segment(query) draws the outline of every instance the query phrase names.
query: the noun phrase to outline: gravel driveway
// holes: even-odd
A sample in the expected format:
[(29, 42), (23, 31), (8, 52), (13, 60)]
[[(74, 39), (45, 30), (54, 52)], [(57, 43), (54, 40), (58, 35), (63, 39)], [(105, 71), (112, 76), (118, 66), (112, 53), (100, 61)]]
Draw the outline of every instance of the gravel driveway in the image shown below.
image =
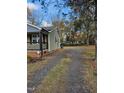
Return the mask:
[(43, 80), (44, 78), (53, 67), (60, 62), (61, 59), (68, 55), (68, 57), (70, 57), (72, 61), (70, 65), (69, 64), (69, 69), (67, 77), (66, 75), (67, 80), (66, 78), (67, 82), (66, 93), (91, 93), (87, 90), (89, 89), (85, 86), (82, 73), (80, 72), (83, 68), (83, 65), (82, 67), (81, 63), (83, 60), (81, 53), (83, 50), (83, 48), (79, 47), (66, 47), (68, 48), (64, 48), (63, 52), (60, 52), (56, 53), (52, 59), (48, 60), (48, 64), (43, 68), (36, 73), (35, 74), (31, 81), (29, 81), (27, 87), (28, 85), (28, 90), (27, 88), (28, 93), (33, 93), (32, 91), (39, 85), (37, 84), (41, 84), (39, 82)]

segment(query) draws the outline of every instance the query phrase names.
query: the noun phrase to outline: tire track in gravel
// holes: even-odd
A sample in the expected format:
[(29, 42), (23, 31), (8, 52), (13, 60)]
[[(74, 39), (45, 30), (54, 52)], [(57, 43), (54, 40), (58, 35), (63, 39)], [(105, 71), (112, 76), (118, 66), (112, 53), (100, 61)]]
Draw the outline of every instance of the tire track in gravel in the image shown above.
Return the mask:
[(71, 57), (72, 61), (69, 67), (69, 69), (67, 79), (68, 77), (67, 81), (68, 79), (67, 83), (68, 81), (68, 86), (66, 90), (67, 90), (66, 93), (90, 93), (88, 88), (85, 86), (82, 73), (80, 72), (83, 68), (81, 64), (81, 63), (83, 60), (82, 56), (81, 55), (82, 50), (83, 52), (82, 48), (74, 47), (76, 48), (69, 49), (71, 50), (67, 53), (71, 54)]

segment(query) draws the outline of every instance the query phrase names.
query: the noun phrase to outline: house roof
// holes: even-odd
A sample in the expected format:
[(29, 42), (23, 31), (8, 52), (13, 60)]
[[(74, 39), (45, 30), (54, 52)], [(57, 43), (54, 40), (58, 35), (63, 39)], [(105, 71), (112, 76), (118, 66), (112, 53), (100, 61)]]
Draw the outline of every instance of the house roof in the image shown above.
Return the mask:
[(37, 32), (38, 32), (42, 30), (43, 31), (48, 32), (52, 32), (53, 31), (53, 27), (52, 26), (50, 27), (43, 27), (41, 28), (32, 24), (28, 23), (27, 24), (27, 32), (34, 32), (32, 33)]
[(32, 24), (28, 23), (26, 24), (28, 25), (39, 30), (41, 29), (41, 28)]
[(41, 27), (44, 29), (48, 31), (48, 32), (52, 30), (54, 28), (52, 27)]
[(29, 23), (27, 23), (27, 32), (38, 32), (42, 29), (41, 28), (36, 26)]

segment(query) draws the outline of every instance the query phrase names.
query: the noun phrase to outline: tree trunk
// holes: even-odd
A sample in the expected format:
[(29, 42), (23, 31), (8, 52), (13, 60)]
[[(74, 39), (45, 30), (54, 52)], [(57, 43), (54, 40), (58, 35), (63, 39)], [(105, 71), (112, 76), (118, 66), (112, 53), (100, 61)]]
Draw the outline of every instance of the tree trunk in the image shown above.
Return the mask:
[(89, 31), (87, 31), (87, 36), (86, 41), (86, 45), (89, 45)]
[(97, 39), (95, 39), (95, 60), (97, 60)]

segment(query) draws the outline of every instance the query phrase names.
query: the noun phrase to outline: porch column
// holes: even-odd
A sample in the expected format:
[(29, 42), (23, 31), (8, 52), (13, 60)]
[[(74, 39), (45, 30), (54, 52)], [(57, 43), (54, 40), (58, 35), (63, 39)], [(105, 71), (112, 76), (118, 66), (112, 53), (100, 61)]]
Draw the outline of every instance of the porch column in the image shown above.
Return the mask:
[(48, 35), (46, 35), (46, 40), (47, 48), (48, 50)]
[(39, 42), (40, 40), (39, 44), (40, 42), (40, 46), (41, 58), (43, 55), (43, 48), (42, 47), (43, 43), (42, 45), (43, 40), (42, 39), (43, 35), (41, 31), (40, 31), (39, 35), (40, 33), (39, 37), (40, 35), (40, 39)]

